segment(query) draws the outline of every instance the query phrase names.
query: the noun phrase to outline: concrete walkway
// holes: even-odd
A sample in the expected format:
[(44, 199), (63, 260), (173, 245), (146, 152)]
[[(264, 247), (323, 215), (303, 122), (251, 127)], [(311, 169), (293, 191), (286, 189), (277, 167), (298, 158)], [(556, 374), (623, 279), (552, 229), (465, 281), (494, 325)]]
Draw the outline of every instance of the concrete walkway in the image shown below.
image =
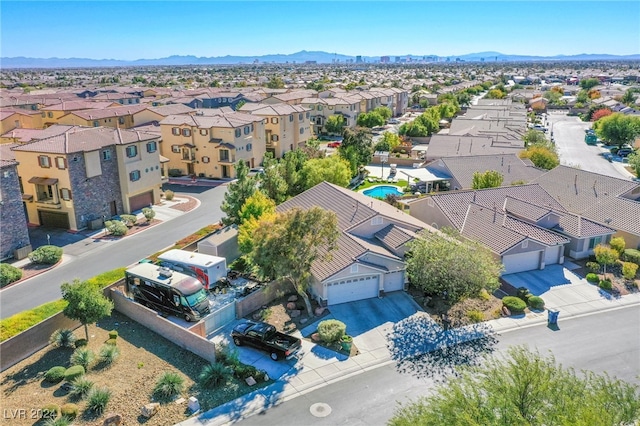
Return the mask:
[[(179, 423), (180, 426), (214, 426), (230, 424), (259, 413), (273, 406), (327, 385), (396, 361), (392, 359), (389, 349), (393, 323), (379, 320), (377, 325), (354, 336), (354, 343), (360, 352), (357, 356), (347, 357), (303, 340), (304, 355), (300, 362), (287, 364), (289, 369), (273, 384)], [(568, 318), (632, 306), (640, 306), (640, 292), (614, 298), (560, 265), (559, 268), (548, 267), (541, 271), (535, 271), (534, 278), (526, 278), (520, 283), (533, 282), (538, 279), (549, 280), (545, 273), (560, 280), (557, 285), (545, 284), (540, 295), (546, 302), (546, 307), (560, 312), (556, 330), (562, 329), (562, 321)], [(480, 328), (469, 327), (444, 331), (416, 305), (410, 308), (415, 310), (408, 316), (400, 314), (395, 323), (405, 321), (425, 324), (431, 335), (438, 335), (434, 344), (417, 345), (418, 348), (440, 347), (440, 342), (456, 344), (482, 337), (486, 331), (498, 334), (547, 323), (547, 311), (533, 312), (524, 315), (507, 317), (485, 322)], [(331, 316), (348, 323), (350, 313), (359, 311), (348, 304), (333, 306)], [(311, 332), (317, 328), (317, 322), (302, 330), (302, 334)], [(256, 368), (268, 368), (265, 363), (257, 363)], [(406, 294), (398, 292), (412, 301)], [(368, 299), (373, 303), (379, 299)], [(347, 324), (349, 334), (351, 329)]]

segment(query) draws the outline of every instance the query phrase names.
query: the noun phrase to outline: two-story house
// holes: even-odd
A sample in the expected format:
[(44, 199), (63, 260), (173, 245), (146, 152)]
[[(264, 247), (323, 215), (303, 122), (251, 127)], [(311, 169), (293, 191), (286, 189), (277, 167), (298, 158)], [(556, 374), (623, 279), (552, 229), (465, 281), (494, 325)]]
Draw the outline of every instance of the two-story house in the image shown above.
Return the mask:
[(58, 124), (74, 125), (78, 125), (90, 127), (107, 127), (127, 129), (135, 126), (134, 114), (143, 110), (148, 107), (145, 105), (133, 105), (131, 106), (126, 106), (98, 109), (74, 111), (68, 113), (58, 119)]
[(86, 228), (91, 221), (124, 213), (131, 213), (160, 201), (160, 179), (159, 136), (136, 131), (100, 127), (96, 128), (82, 127), (45, 139), (32, 142), (12, 148), (19, 165), (17, 169), (20, 177), (28, 220), (31, 224), (56, 227), (75, 231)]
[(195, 115), (171, 115), (160, 122), (162, 138), (162, 155), (169, 160), (168, 165), (170, 173), (216, 178), (232, 178), (236, 177), (235, 164), (239, 161), (245, 161), (252, 169), (261, 163), (266, 149), (265, 138), (265, 121), (263, 117), (232, 111), (229, 107), (220, 109), (198, 110)]
[(275, 158), (282, 158), (286, 152), (293, 150), (301, 146), (312, 137), (310, 123), (310, 112), (300, 105), (278, 104), (271, 105), (258, 103), (247, 103), (240, 108), (238, 112), (250, 113), (256, 116), (264, 118), (266, 152), (271, 152)]
[(344, 119), (344, 126), (352, 128), (356, 126), (357, 118), (360, 113), (361, 102), (359, 98), (351, 97), (342, 97), (340, 98), (305, 98), (302, 102), (302, 106), (306, 108), (310, 111), (310, 115), (311, 125), (313, 126), (314, 134), (319, 135), (326, 132), (324, 127), (328, 118), (335, 114), (341, 115)]
[(120, 106), (120, 103), (109, 101), (96, 101), (98, 102), (83, 100), (75, 100), (71, 101), (64, 101), (57, 104), (45, 106), (40, 109), (44, 123), (44, 126), (47, 127), (57, 123), (60, 118), (73, 111), (91, 110), (96, 109), (101, 109)]

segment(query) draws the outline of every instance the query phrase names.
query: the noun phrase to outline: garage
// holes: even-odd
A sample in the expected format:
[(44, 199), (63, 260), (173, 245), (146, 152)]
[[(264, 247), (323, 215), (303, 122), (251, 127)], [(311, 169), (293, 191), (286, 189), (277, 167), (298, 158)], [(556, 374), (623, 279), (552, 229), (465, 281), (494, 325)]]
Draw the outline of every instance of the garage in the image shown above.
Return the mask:
[(327, 292), (327, 301), (328, 305), (332, 305), (370, 298), (378, 297), (379, 293), (379, 278), (376, 274), (375, 276), (368, 276), (351, 278), (338, 281), (332, 282), (326, 284)]
[(145, 207), (148, 207), (153, 204), (153, 191), (149, 191), (129, 198), (129, 204), (131, 213), (135, 211), (140, 210)]
[(545, 265), (557, 264), (559, 261), (561, 250), (564, 246), (551, 246), (553, 247), (548, 247), (545, 251)]
[(41, 226), (55, 228), (69, 229), (70, 227), (68, 213), (48, 211), (38, 210), (39, 219)]
[(536, 251), (530, 252), (502, 256), (502, 260), (505, 270), (503, 274), (507, 274), (520, 272), (539, 269), (540, 251)]
[(397, 291), (404, 290), (404, 271), (398, 271), (385, 274), (384, 279), (384, 291), (387, 292)]

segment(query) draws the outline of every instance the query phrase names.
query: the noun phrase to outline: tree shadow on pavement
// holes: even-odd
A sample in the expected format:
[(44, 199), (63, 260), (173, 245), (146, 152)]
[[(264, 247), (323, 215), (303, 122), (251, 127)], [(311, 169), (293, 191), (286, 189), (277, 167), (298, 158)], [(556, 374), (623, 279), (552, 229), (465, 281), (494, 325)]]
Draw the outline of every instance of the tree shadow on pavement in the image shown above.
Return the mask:
[(437, 382), (457, 374), (457, 367), (462, 366), (477, 365), (488, 354), (494, 351), (497, 341), (496, 334), (489, 325), (482, 323), (446, 330), (441, 327), (426, 315), (415, 315), (395, 324), (388, 336), (388, 348), (399, 372), (411, 374), (419, 378), (430, 378)]

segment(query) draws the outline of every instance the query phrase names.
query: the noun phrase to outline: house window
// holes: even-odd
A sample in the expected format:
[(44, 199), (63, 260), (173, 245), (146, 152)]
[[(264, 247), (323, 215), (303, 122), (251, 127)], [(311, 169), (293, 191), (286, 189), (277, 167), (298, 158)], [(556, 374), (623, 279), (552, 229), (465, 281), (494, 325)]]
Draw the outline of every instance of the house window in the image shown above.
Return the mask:
[(252, 144), (250, 143), (246, 145), (246, 149), (247, 151), (251, 151), (252, 149)]
[(181, 151), (180, 146), (178, 145), (172, 145), (172, 152), (175, 153), (180, 153)]
[(51, 166), (50, 157), (42, 155), (38, 157), (38, 159), (40, 167), (46, 168), (50, 168)]
[(602, 239), (601, 235), (597, 237), (591, 238), (589, 241), (589, 247), (588, 245), (589, 250), (596, 248), (594, 247), (601, 243)]
[(322, 105), (318, 105), (317, 108), (318, 111), (322, 111), (323, 109)]
[(220, 161), (228, 161), (229, 159), (229, 150), (224, 149), (219, 151), (221, 152), (219, 153), (220, 157)]
[(53, 118), (53, 114), (52, 112), (48, 112), (47, 115), (49, 118)]
[(97, 121), (93, 121), (93, 127), (97, 127), (99, 126), (99, 122)]
[(528, 240), (526, 240), (522, 242), (521, 247), (524, 249), (528, 247)]
[(235, 137), (237, 138), (241, 136), (241, 130), (239, 129), (235, 129)]
[(182, 134), (184, 137), (188, 137), (191, 136), (191, 130), (189, 129), (182, 129)]
[(350, 272), (353, 273), (357, 273), (358, 271), (358, 266), (357, 264), (353, 264), (352, 266), (351, 264)]
[(181, 132), (180, 128), (176, 127), (173, 127), (172, 130), (172, 134), (177, 136), (181, 134)]
[[(307, 107), (311, 110), (314, 110), (314, 105), (310, 105)], [(309, 118), (309, 113), (307, 113), (307, 118)]]
[(205, 136), (209, 133), (208, 132), (206, 129), (200, 129), (200, 135)]
[(123, 117), (119, 117), (118, 122), (120, 123), (118, 124), (124, 125), (125, 123), (125, 118)]
[(209, 163), (210, 161), (210, 157), (206, 156), (202, 157), (202, 162), (205, 163)]
[(329, 106), (328, 108), (329, 110), (333, 110), (333, 106)]
[(293, 122), (294, 118), (292, 113), (290, 116), (289, 114), (289, 121), (292, 122)]
[(104, 161), (108, 161), (111, 160), (111, 151), (109, 150), (106, 150), (102, 151), (102, 157)]
[(310, 112), (306, 112), (306, 118), (309, 119), (310, 117)]
[(272, 134), (271, 137), (271, 141), (273, 142), (277, 142), (279, 140), (279, 136), (274, 134)]
[(278, 118), (276, 117), (272, 117), (271, 119), (271, 123), (274, 124), (278, 124)]
[(126, 149), (126, 153), (127, 157), (131, 158), (137, 156), (137, 146), (133, 145), (132, 146), (128, 146)]
[(53, 195), (54, 195), (54, 191), (52, 185), (45, 185), (37, 184), (36, 186), (37, 200), (40, 202), (55, 202)]
[(146, 144), (147, 150), (148, 153), (152, 153), (157, 151), (157, 142), (155, 141), (151, 141), (153, 142), (149, 142)]
[(69, 189), (65, 188), (61, 188), (60, 191), (60, 195), (61, 199), (67, 201), (71, 200), (71, 192)]
[(304, 128), (300, 128), (300, 133), (301, 135), (304, 134)]
[(56, 157), (56, 167), (59, 169), (65, 169), (66, 167), (66, 159), (63, 157)]
[(249, 126), (245, 126), (244, 129), (244, 134), (247, 135), (250, 133), (250, 128)]
[(303, 121), (304, 115), (303, 113), (299, 113), (298, 115), (299, 121)]
[(131, 172), (130, 171), (129, 176), (131, 181), (136, 181), (140, 179), (141, 174), (139, 170), (135, 170)]
[(254, 130), (254, 126), (252, 123), (250, 126), (250, 131), (253, 132)]

